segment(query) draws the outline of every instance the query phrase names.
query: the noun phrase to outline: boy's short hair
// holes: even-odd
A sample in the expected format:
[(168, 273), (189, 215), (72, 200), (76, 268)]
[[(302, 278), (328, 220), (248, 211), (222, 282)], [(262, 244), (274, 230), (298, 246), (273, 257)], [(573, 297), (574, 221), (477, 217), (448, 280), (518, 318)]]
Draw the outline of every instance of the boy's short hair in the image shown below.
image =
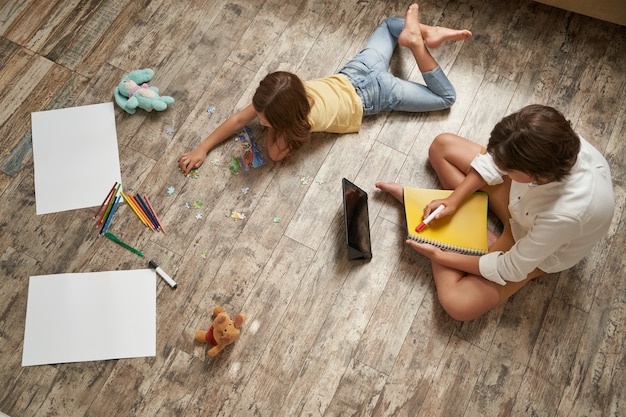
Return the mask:
[(536, 104), (527, 106), (517, 112), (503, 118), (492, 130), (487, 149), (500, 169), (507, 171), (519, 171), (528, 175), (535, 181), (542, 181), (549, 182), (562, 180), (567, 176), (575, 163), (581, 146), (579, 137), (573, 130), (569, 121), (557, 110), (551, 107)]

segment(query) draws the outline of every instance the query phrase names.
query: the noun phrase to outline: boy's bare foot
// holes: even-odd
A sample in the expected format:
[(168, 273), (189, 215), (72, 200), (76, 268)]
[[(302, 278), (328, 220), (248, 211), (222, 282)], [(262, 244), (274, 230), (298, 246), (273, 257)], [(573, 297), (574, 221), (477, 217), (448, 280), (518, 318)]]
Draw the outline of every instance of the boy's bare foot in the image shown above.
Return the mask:
[(424, 45), (424, 40), (422, 37), (419, 20), (419, 6), (414, 3), (409, 6), (406, 13), (404, 28), (398, 37), (398, 44), (411, 49), (412, 46)]
[(400, 184), (392, 182), (378, 182), (374, 185), (381, 190), (391, 195), (395, 198), (401, 203), (403, 203), (403, 186)]
[(422, 25), (422, 36), (427, 47), (431, 48), (437, 48), (444, 42), (450, 40), (457, 41), (470, 38), (473, 34), (468, 30), (459, 30), (436, 26), (437, 27)]

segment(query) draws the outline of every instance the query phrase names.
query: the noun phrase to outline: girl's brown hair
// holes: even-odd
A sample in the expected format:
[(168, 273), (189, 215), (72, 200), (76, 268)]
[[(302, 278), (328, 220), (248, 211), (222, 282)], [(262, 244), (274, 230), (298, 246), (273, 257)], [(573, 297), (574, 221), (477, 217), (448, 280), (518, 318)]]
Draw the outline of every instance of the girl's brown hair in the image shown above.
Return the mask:
[(542, 181), (546, 182), (559, 181), (566, 177), (575, 163), (581, 146), (579, 137), (573, 130), (569, 121), (557, 110), (551, 107), (540, 105), (529, 105), (517, 112), (503, 118), (492, 130), (487, 149), (500, 169), (507, 171), (513, 170), (522, 172), (528, 175), (535, 181)]
[(287, 72), (280, 71), (269, 74), (262, 80), (253, 97), (252, 104), (256, 111), (262, 113), (275, 131), (277, 137), (282, 137), (291, 152), (298, 150), (310, 137), (311, 126), (308, 120), (311, 107), (303, 82), (294, 74)]

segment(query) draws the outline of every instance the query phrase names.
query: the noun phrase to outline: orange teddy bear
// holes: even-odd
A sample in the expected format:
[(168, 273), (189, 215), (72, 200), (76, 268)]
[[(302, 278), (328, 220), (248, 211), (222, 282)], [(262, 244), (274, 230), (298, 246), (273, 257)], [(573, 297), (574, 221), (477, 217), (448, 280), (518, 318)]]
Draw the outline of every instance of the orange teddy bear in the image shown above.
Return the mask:
[(216, 306), (213, 311), (214, 320), (210, 328), (206, 331), (198, 330), (195, 335), (195, 340), (202, 343), (210, 343), (213, 347), (206, 352), (211, 357), (215, 356), (228, 345), (233, 343), (239, 336), (242, 325), (246, 318), (246, 314), (237, 314), (231, 319), (221, 306)]

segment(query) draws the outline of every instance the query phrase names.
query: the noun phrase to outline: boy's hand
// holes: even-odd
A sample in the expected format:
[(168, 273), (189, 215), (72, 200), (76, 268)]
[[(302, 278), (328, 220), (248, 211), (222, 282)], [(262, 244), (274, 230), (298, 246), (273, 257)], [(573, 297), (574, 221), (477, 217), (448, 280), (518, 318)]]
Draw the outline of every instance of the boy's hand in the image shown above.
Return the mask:
[(424, 243), (418, 243), (412, 240), (408, 239), (405, 243), (409, 246), (414, 250), (432, 260), (442, 251), (440, 249), (433, 245)]
[(456, 211), (457, 207), (455, 202), (448, 198), (444, 199), (439, 199), (431, 201), (424, 209), (423, 213), (423, 217), (426, 218), (427, 216), (441, 205), (445, 205), (444, 210), (439, 213), (436, 218), (438, 219), (452, 214)]

